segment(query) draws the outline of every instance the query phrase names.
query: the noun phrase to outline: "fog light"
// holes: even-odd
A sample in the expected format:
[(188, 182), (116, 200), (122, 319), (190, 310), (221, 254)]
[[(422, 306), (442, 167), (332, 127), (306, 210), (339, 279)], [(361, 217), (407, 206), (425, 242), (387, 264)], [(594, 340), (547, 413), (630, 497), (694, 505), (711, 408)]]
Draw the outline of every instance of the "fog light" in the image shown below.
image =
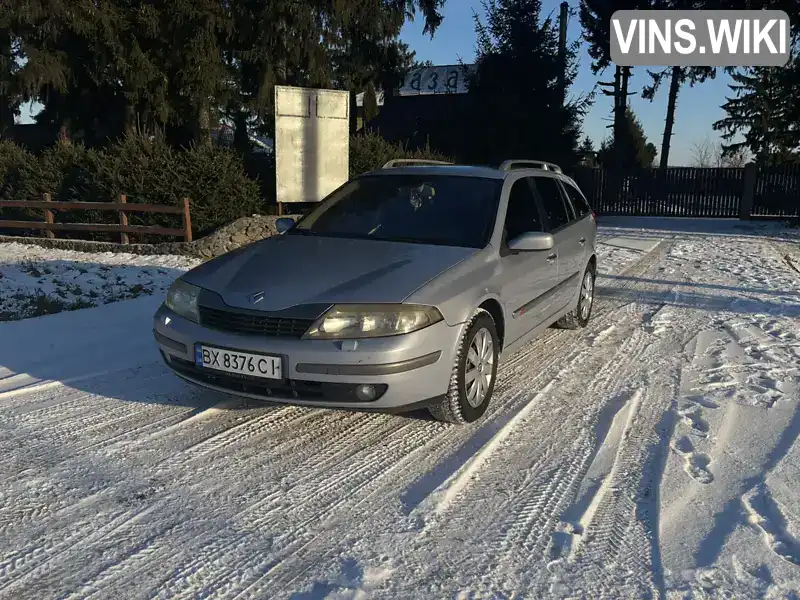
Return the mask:
[(356, 386), (355, 393), (359, 400), (367, 402), (375, 399), (378, 393), (376, 388), (374, 385), (366, 384)]

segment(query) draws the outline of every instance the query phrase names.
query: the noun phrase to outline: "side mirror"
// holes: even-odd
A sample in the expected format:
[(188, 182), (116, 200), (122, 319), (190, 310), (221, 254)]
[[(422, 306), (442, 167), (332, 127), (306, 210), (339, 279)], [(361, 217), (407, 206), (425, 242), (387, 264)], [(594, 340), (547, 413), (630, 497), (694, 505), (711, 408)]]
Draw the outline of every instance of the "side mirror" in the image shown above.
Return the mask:
[(538, 232), (526, 232), (509, 241), (508, 246), (511, 251), (519, 252), (551, 250), (554, 246), (554, 240), (552, 235), (548, 233)]
[(294, 219), (287, 217), (283, 217), (276, 220), (275, 224), (278, 234), (282, 234), (284, 233), (295, 225)]

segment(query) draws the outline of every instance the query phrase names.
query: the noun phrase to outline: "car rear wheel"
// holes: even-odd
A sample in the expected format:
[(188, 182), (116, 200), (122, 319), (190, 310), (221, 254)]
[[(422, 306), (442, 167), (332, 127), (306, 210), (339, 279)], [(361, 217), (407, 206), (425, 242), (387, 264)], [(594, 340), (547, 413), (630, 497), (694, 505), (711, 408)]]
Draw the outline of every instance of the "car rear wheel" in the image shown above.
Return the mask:
[(574, 310), (563, 317), (557, 322), (557, 326), (564, 329), (578, 329), (587, 326), (590, 318), (594, 300), (595, 284), (596, 275), (594, 265), (588, 264), (584, 273), (578, 298), (577, 305)]
[(440, 403), (430, 407), (430, 412), (437, 420), (455, 424), (471, 423), (481, 418), (487, 410), (494, 388), (497, 368), (499, 349), (499, 341), (494, 321), (488, 312), (479, 310), (466, 329), (459, 344), (454, 363), (449, 390), (445, 397)]

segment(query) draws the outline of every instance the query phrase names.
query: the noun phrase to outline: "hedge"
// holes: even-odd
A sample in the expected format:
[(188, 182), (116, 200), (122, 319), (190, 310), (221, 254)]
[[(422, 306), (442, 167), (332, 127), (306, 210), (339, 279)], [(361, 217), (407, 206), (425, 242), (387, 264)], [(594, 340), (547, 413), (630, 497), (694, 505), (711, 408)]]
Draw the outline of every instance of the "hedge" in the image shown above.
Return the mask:
[[(200, 237), (243, 216), (272, 212), (275, 185), (274, 162), (271, 157), (259, 155), (242, 157), (233, 150), (217, 147), (195, 147), (176, 151), (160, 139), (141, 136), (129, 136), (102, 149), (87, 149), (80, 144), (59, 143), (39, 154), (33, 154), (9, 141), (0, 140), (0, 200), (40, 200), (43, 193), (50, 193), (53, 201), (109, 202), (126, 193), (129, 202), (175, 205), (188, 196), (191, 200), (192, 225), (195, 237)], [(350, 145), (350, 176), (378, 168), (392, 158), (428, 158), (442, 160), (447, 158), (429, 149), (411, 151), (400, 145), (390, 143), (376, 134), (354, 135)], [(55, 222), (117, 223), (118, 213), (105, 211), (55, 212)], [(179, 216), (129, 213), (130, 224), (155, 224), (180, 228)], [(25, 209), (0, 209), (0, 231), (3, 219), (42, 220), (42, 211)], [(58, 237), (84, 238), (117, 241), (116, 234), (71, 234), (59, 231)], [(146, 243), (168, 241), (164, 237), (134, 236), (133, 241)], [(22, 230), (6, 230), (13, 235), (25, 234)], [(28, 234), (41, 235), (39, 231), (31, 230)]]
[(452, 162), (452, 160), (427, 146), (421, 149), (411, 150), (401, 143), (395, 144), (387, 141), (375, 132), (363, 134), (358, 134), (352, 137), (350, 143), (350, 157), (349, 168), (351, 178), (366, 172), (380, 168), (391, 159), (425, 159)]
[[(33, 155), (6, 141), (0, 142), (0, 174), (3, 178), (0, 188), (0, 200), (39, 200), (44, 192), (50, 193), (53, 201), (112, 201), (125, 193), (131, 202), (177, 205), (187, 195), (191, 200), (192, 222), (195, 235), (203, 235), (242, 216), (259, 212), (262, 205), (257, 182), (246, 176), (240, 157), (234, 152), (225, 148), (199, 147), (176, 151), (160, 140), (137, 136), (129, 136), (101, 150), (87, 149), (80, 145), (59, 143), (38, 155)], [(118, 222), (117, 213), (94, 211), (58, 211), (55, 222)], [(130, 224), (156, 224), (180, 228), (179, 216), (130, 213)], [(19, 216), (21, 212), (5, 208), (0, 214), (0, 230), (3, 218)], [(23, 211), (26, 219), (41, 220), (41, 211)], [(141, 237), (138, 241), (167, 241), (165, 238)], [(94, 239), (113, 239), (107, 234), (98, 234)], [(59, 233), (59, 237), (68, 237), (68, 233)]]

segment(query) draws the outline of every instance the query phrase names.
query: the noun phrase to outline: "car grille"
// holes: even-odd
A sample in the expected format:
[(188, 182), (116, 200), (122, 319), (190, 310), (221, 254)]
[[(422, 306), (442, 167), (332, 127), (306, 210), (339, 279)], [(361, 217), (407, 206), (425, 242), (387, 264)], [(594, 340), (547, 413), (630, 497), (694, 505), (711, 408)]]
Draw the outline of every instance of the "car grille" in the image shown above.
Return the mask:
[(199, 306), (200, 325), (223, 331), (240, 334), (258, 335), (272, 337), (283, 337), (300, 338), (315, 321), (306, 319), (296, 319), (281, 317), (274, 317), (252, 313), (236, 312), (214, 309), (209, 307)]

